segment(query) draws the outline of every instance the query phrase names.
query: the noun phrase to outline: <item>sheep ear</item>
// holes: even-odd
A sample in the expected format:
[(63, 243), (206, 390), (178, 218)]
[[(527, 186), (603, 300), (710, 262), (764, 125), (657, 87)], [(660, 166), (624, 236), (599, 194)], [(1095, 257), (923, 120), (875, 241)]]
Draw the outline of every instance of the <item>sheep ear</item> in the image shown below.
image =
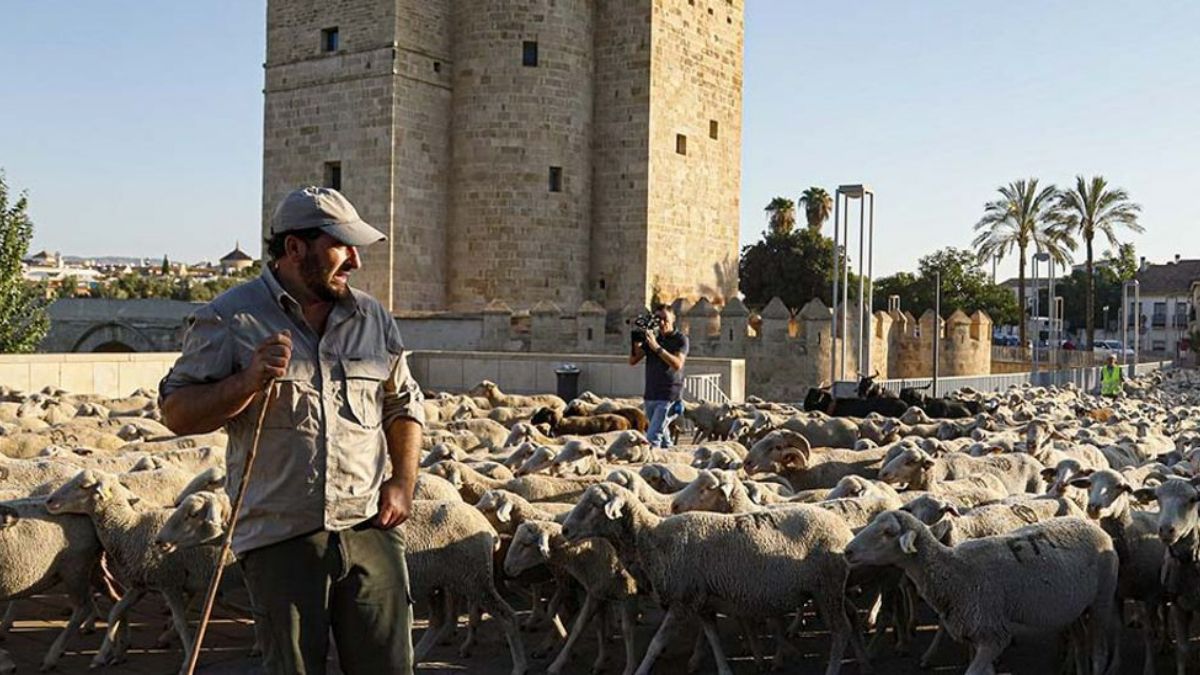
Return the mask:
[(1149, 504), (1156, 501), (1156, 492), (1154, 488), (1139, 488), (1133, 492), (1133, 498), (1140, 503), (1145, 504)]
[(622, 515), (623, 509), (625, 505), (625, 498), (619, 495), (615, 495), (606, 503), (604, 508), (606, 517), (611, 520), (618, 520)]
[(1045, 481), (1049, 482), (1053, 481), (1056, 475), (1056, 469), (1052, 468), (1044, 468), (1040, 473), (1041, 478)]
[(1074, 487), (1084, 489), (1090, 489), (1092, 482), (1090, 478), (1086, 477), (1077, 477), (1070, 480), (1068, 484)]
[(549, 533), (544, 531), (538, 533), (537, 547), (543, 557), (548, 559), (550, 556), (550, 546)]
[(941, 510), (944, 515), (948, 515), (954, 517), (961, 517), (961, 513), (954, 504), (946, 504)]
[(498, 520), (503, 523), (511, 522), (511, 514), (513, 507), (512, 501), (504, 500), (499, 506), (496, 511), (496, 515)]
[(923, 469), (929, 469), (933, 467), (935, 463), (933, 459), (926, 458), (921, 460), (920, 464)]
[(899, 544), (900, 548), (903, 553), (911, 555), (916, 553), (915, 541), (916, 539), (916, 531), (910, 530), (902, 534), (899, 539)]
[(727, 477), (719, 479), (719, 488), (726, 500), (730, 499), (734, 487), (732, 481)]

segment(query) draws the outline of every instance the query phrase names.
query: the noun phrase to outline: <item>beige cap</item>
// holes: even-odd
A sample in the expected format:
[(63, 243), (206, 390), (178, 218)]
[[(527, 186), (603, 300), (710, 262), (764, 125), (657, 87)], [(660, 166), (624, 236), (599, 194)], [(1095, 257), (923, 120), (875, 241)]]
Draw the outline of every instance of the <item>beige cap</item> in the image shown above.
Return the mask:
[(346, 197), (336, 190), (328, 188), (309, 186), (291, 192), (281, 200), (274, 213), (271, 226), (271, 235), (294, 231), (317, 228), (345, 244), (353, 246), (366, 246), (386, 239), (385, 235), (361, 219), (355, 208)]

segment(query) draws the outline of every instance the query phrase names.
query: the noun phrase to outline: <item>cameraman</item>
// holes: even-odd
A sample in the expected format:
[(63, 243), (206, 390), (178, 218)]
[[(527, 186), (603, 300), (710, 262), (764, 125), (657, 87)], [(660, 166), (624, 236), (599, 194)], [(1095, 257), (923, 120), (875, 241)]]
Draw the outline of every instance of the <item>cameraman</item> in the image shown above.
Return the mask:
[(649, 421), (647, 437), (653, 447), (670, 448), (672, 444), (669, 432), (669, 425), (682, 411), (683, 368), (689, 349), (688, 337), (675, 330), (675, 318), (673, 309), (667, 305), (659, 305), (653, 310), (660, 327), (656, 330), (646, 331), (635, 329), (632, 336), (632, 346), (629, 363), (635, 365), (645, 358), (644, 408)]

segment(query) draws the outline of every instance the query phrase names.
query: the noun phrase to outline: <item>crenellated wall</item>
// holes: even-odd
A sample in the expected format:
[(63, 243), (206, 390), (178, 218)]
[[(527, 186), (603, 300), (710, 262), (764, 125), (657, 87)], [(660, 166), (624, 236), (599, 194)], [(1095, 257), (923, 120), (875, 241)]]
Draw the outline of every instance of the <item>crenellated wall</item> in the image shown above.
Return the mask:
[[(737, 298), (718, 308), (703, 297), (694, 304), (680, 298), (673, 303), (681, 330), (689, 335), (692, 356), (745, 359), (746, 365), (746, 393), (774, 400), (801, 400), (810, 387), (831, 380), (832, 356), (835, 350), (840, 354), (842, 342), (831, 338), (832, 310), (815, 298), (795, 312), (776, 297), (756, 316)], [(501, 302), (490, 305), (485, 311), (482, 350), (584, 353), (625, 353), (629, 348), (628, 330), (605, 333), (605, 310), (594, 303), (585, 303), (570, 315), (552, 302), (542, 302), (526, 314), (515, 313)], [(908, 313), (880, 312), (874, 313), (864, 335), (870, 339), (871, 369), (886, 378), (918, 378), (932, 375), (934, 313), (928, 310), (919, 320)], [(945, 376), (991, 374), (991, 319), (981, 311), (970, 317), (958, 310), (938, 324), (942, 331), (939, 374)], [(858, 321), (852, 315), (847, 332), (846, 365), (847, 380), (858, 377)], [(622, 311), (626, 322), (647, 310), (631, 304)]]

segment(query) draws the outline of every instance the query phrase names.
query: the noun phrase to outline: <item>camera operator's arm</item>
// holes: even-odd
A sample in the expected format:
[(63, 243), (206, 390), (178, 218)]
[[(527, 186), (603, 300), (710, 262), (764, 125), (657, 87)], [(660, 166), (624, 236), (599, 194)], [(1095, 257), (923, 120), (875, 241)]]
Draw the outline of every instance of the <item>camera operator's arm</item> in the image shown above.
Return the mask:
[(645, 344), (645, 349), (655, 353), (668, 367), (671, 371), (678, 371), (682, 369), (686, 358), (686, 354), (676, 354), (668, 351), (659, 344), (653, 333), (647, 333)]
[(631, 352), (629, 358), (629, 365), (636, 365), (645, 358), (645, 352), (641, 342), (634, 342), (631, 348)]

